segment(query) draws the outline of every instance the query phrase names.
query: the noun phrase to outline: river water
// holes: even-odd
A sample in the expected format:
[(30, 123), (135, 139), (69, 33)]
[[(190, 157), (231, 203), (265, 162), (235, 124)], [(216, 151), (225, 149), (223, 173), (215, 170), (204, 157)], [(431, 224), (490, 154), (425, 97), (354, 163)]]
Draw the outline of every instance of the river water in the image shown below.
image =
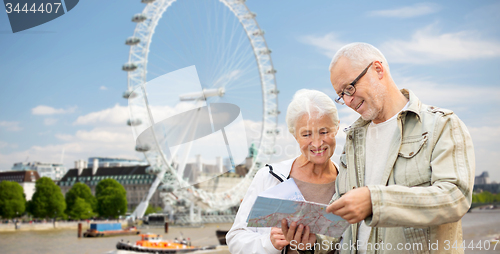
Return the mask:
[[(130, 236), (109, 237), (101, 238), (77, 238), (77, 230), (72, 230), (63, 229), (59, 230), (33, 231), (5, 232), (0, 233), (0, 254), (36, 254), (40, 253), (57, 254), (67, 254), (71, 253), (78, 254), (110, 253), (114, 251), (116, 243), (121, 239), (132, 242), (138, 240), (138, 236), (134, 235)], [(496, 236), (500, 235), (500, 209), (494, 210), (476, 210), (463, 216), (462, 222), (464, 237), (466, 246), (476, 246), (481, 245), (483, 249), (473, 248), (466, 248), (465, 253), (475, 254), (500, 253), (500, 244), (493, 250), (495, 243), (490, 241), (488, 246), (485, 241), (489, 241)], [(142, 232), (148, 232), (160, 234), (166, 239), (180, 238), (182, 234), (186, 238), (190, 238), (193, 245), (199, 246), (214, 245), (219, 244), (214, 231), (218, 229), (228, 230), (232, 224), (209, 224), (200, 228), (170, 227), (168, 235), (164, 233), (163, 228), (151, 228), (141, 229)], [(227, 251), (217, 253), (228, 253)], [(485, 250), (487, 246), (490, 250)], [(469, 245), (472, 241), (473, 245)]]

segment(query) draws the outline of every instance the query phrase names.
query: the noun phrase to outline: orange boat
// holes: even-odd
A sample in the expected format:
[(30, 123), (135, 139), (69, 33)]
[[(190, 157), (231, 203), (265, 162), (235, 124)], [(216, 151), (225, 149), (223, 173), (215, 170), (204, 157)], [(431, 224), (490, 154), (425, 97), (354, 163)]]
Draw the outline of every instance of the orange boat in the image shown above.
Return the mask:
[(187, 253), (195, 251), (202, 250), (215, 249), (215, 246), (197, 247), (191, 246), (189, 242), (185, 240), (180, 241), (171, 241), (163, 240), (160, 235), (148, 233), (146, 234), (141, 234), (141, 239), (134, 244), (129, 242), (125, 243), (123, 240), (117, 243), (116, 248), (122, 250), (128, 250), (140, 252), (163, 253)]

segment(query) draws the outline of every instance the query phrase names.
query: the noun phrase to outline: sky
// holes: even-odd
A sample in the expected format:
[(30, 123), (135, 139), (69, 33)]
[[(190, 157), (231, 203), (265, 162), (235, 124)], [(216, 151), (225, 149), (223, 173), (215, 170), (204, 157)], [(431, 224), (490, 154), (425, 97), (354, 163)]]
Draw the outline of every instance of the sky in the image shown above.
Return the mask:
[[(256, 19), (272, 52), (271, 57), (276, 72), (276, 81), (279, 91), (279, 135), (276, 142), (277, 153), (273, 161), (294, 157), (298, 152), (295, 140), (287, 131), (285, 120), (286, 107), (297, 90), (304, 88), (320, 90), (334, 98), (335, 92), (329, 81), (328, 65), (336, 50), (350, 42), (367, 42), (379, 48), (388, 60), (397, 87), (411, 89), (423, 103), (453, 110), (468, 127), (475, 147), (476, 163), (476, 175), (488, 170), (491, 179), (500, 183), (500, 172), (496, 158), (500, 158), (500, 120), (498, 111), (500, 92), (498, 74), (500, 63), (500, 1), (441, 1), (437, 3), (416, 1), (397, 2), (393, 1), (275, 1), (249, 0), (245, 3), (251, 11), (257, 14)], [(12, 33), (6, 12), (0, 13), (0, 88), (0, 170), (10, 169), (14, 163), (25, 161), (62, 162), (71, 169), (75, 160), (98, 156), (105, 157), (144, 158), (134, 150), (134, 137), (126, 122), (128, 118), (127, 101), (120, 96), (127, 88), (127, 74), (120, 68), (128, 59), (129, 47), (124, 44), (125, 39), (133, 35), (135, 24), (130, 19), (134, 14), (142, 12), (145, 5), (138, 0), (112, 0), (106, 1), (89, 0), (81, 1), (69, 12), (54, 20), (28, 30)], [(338, 106), (342, 129), (357, 120), (358, 115), (346, 106)], [(175, 19), (192, 18), (178, 13), (173, 7), (162, 19), (168, 24), (159, 27), (182, 27)], [(148, 80), (166, 73), (161, 61), (152, 60)], [(152, 57), (168, 50), (169, 42), (166, 38), (163, 44), (152, 44)], [(248, 120), (258, 124), (260, 115), (246, 105)], [(346, 136), (341, 131), (337, 136), (336, 159), (340, 153)], [(258, 89), (248, 95), (248, 99), (260, 100)], [(157, 31), (152, 42), (160, 41), (162, 29)]]

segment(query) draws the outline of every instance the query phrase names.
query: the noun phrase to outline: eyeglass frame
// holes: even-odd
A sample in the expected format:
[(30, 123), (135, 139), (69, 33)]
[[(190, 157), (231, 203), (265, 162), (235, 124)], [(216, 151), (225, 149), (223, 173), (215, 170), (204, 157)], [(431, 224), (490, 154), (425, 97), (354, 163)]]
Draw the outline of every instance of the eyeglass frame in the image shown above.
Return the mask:
[[(343, 97), (344, 95), (353, 96), (356, 91), (355, 85), (367, 72), (370, 67), (375, 61), (372, 61), (352, 82), (344, 88), (339, 96), (339, 97), (334, 100), (335, 102), (341, 105), (345, 105), (345, 103), (343, 101)], [(351, 87), (351, 85), (354, 90), (352, 93), (346, 91), (347, 87)], [(381, 64), (383, 63), (381, 62), (380, 62)]]

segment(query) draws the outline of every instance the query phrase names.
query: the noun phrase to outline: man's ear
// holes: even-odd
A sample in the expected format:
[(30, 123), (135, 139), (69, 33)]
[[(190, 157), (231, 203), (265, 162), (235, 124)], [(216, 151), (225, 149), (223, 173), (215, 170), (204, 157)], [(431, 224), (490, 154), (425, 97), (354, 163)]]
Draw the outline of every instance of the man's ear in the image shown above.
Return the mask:
[(384, 76), (385, 70), (385, 68), (382, 64), (382, 62), (378, 61), (374, 61), (373, 65), (375, 66), (375, 69), (377, 73), (377, 75), (380, 81)]

